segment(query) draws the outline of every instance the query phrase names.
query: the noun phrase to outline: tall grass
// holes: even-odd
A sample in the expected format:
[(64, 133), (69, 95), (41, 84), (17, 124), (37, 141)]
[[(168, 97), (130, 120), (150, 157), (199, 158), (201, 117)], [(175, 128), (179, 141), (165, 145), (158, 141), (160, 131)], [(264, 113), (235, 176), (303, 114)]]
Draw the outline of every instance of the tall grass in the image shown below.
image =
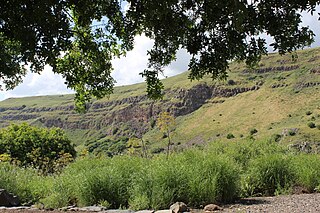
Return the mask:
[(47, 194), (49, 188), (51, 188), (50, 181), (48, 181), (49, 177), (44, 178), (38, 175), (37, 171), (33, 170), (34, 169), (22, 168), (11, 165), (8, 163), (0, 162), (0, 188), (5, 189), (10, 192), (18, 195), (22, 203), (30, 203), (35, 202), (42, 198), (43, 195)]
[(245, 173), (243, 179), (243, 191), (245, 194), (250, 196), (255, 195), (272, 195), (286, 193), (293, 185), (295, 181), (296, 177), (294, 168), (290, 156), (282, 155), (277, 153), (263, 156), (252, 160), (249, 165), (248, 169)]
[(310, 192), (319, 191), (320, 187), (320, 155), (312, 154), (298, 154), (293, 157), (293, 163), (295, 168), (295, 172), (297, 177), (297, 185), (301, 186), (305, 188)]
[(216, 202), (230, 202), (239, 195), (239, 171), (235, 162), (225, 156), (215, 156), (203, 151), (195, 150), (190, 150), (183, 153), (177, 154), (171, 157), (168, 161), (162, 156), (148, 163), (148, 165), (134, 177), (131, 190), (130, 206), (133, 208), (154, 208), (152, 209), (166, 208), (170, 204), (176, 201), (182, 201), (193, 206), (198, 206), (209, 203)]
[(202, 149), (193, 149), (171, 155), (167, 161), (166, 155), (158, 155), (150, 159), (126, 156), (119, 156), (111, 158), (99, 158), (89, 157), (77, 160), (64, 169), (61, 173), (54, 176), (39, 176), (35, 170), (21, 168), (0, 162), (0, 188), (4, 188), (20, 197), (24, 203), (42, 203), (48, 208), (54, 208), (72, 205), (84, 206), (101, 204), (111, 208), (152, 209), (168, 208), (173, 202), (180, 201), (184, 202), (190, 206), (197, 207), (210, 203), (229, 203), (242, 196), (263, 195), (269, 195), (289, 193), (294, 186), (302, 186), (312, 191), (320, 186), (320, 156), (292, 153), (286, 148), (274, 142), (264, 141), (248, 141), (246, 142), (216, 142)]

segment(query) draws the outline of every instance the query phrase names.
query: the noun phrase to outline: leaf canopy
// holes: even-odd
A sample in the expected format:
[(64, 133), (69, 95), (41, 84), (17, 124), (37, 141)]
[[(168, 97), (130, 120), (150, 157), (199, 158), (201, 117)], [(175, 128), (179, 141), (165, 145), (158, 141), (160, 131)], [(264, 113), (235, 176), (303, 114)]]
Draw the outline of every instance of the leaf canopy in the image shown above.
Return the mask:
[(183, 47), (191, 56), (189, 67), (191, 80), (198, 80), (209, 74), (213, 79), (227, 77), (228, 63), (234, 60), (244, 61), (250, 66), (254, 66), (267, 51), (265, 39), (258, 36), (262, 33), (267, 33), (275, 40), (271, 45), (282, 54), (296, 50), (312, 43), (314, 34), (308, 27), (301, 26), (301, 11), (315, 12), (316, 7), (320, 2), (315, 0), (288, 0), (284, 1), (274, 0), (227, 0), (223, 1), (211, 0), (163, 0), (159, 1), (149, 0), (54, 0), (16, 0), (12, 1), (4, 0), (0, 5), (0, 81), (5, 85), (6, 89), (12, 89), (21, 82), (26, 73), (25, 65), (29, 64), (32, 72), (40, 73), (46, 64), (53, 66), (53, 72), (60, 74), (65, 78), (65, 82), (68, 87), (76, 91), (76, 105), (78, 110), (84, 111), (86, 102), (90, 101), (92, 96), (100, 98), (111, 93), (115, 82), (111, 75), (112, 69), (111, 59), (124, 55), (134, 47), (134, 37), (143, 33), (148, 37), (154, 40), (154, 47), (148, 51), (149, 59), (148, 67), (140, 73), (147, 81), (147, 93), (152, 98), (162, 98), (163, 83), (158, 79), (164, 68), (176, 59), (176, 52)]

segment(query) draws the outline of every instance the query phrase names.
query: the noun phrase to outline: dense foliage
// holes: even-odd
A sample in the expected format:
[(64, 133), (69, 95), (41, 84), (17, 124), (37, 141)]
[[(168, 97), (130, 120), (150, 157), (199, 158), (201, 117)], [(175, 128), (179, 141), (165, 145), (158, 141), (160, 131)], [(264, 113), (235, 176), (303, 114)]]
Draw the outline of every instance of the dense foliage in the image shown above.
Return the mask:
[(95, 155), (104, 155), (112, 157), (110, 156), (116, 155), (123, 154), (126, 148), (126, 144), (128, 140), (128, 138), (126, 137), (120, 137), (116, 139), (107, 138), (103, 138), (98, 140), (92, 140), (86, 141), (84, 145), (86, 146), (89, 152), (94, 154)]
[(74, 147), (61, 129), (55, 128), (50, 129), (34, 127), (25, 123), (20, 125), (14, 124), (0, 130), (0, 155), (10, 157), (6, 160), (23, 167), (32, 167), (38, 169), (44, 174), (51, 173), (73, 160), (76, 154)]
[(177, 49), (184, 48), (192, 56), (189, 65), (190, 79), (199, 79), (208, 74), (214, 78), (225, 78), (229, 62), (233, 60), (244, 60), (249, 65), (254, 65), (266, 51), (266, 41), (258, 35), (265, 32), (275, 39), (271, 45), (282, 54), (310, 44), (313, 40), (313, 32), (306, 27), (301, 26), (301, 11), (314, 12), (316, 6), (320, 1), (314, 0), (303, 1), (289, 0), (285, 1), (265, 0), (260, 1), (234, 0), (219, 1), (209, 0), (165, 0), (161, 1), (145, 0), (140, 1), (134, 0), (121, 1), (115, 0), (84, 1), (66, 0), (53, 1), (49, 0), (35, 1), (18, 0), (1, 2), (0, 10), (0, 77), (7, 89), (11, 89), (22, 81), (22, 77), (26, 75), (26, 71), (23, 65), (29, 63), (33, 72), (41, 72), (46, 64), (52, 65), (54, 72), (62, 75), (66, 80), (67, 86), (75, 90), (78, 110), (85, 110), (84, 102), (89, 101), (92, 96), (101, 97), (111, 93), (113, 88), (114, 80), (111, 76), (112, 67), (111, 60), (115, 57), (123, 55), (134, 47), (134, 37), (143, 33), (148, 37), (154, 39), (154, 46), (149, 52), (149, 61), (148, 68), (141, 73), (148, 83), (147, 90), (150, 97), (157, 98), (161, 97), (163, 86), (159, 78), (163, 68), (175, 60)]
[(151, 159), (129, 156), (117, 156), (110, 158), (88, 156), (80, 158), (66, 168), (59, 174), (55, 176), (38, 176), (35, 170), (19, 168), (0, 161), (0, 188), (4, 188), (20, 196), (23, 202), (42, 203), (49, 208), (55, 208), (75, 204), (79, 206), (88, 205), (103, 205), (109, 208), (154, 209), (168, 208), (173, 202), (182, 201), (190, 206), (197, 207), (214, 202), (230, 202), (240, 197), (263, 195), (289, 194), (298, 186), (306, 191), (312, 192), (320, 188), (320, 156), (316, 154), (307, 154), (294, 152), (276, 142), (262, 141), (245, 141), (243, 142), (215, 142), (201, 149), (191, 149), (181, 153), (173, 153), (167, 161), (166, 155), (157, 155)]

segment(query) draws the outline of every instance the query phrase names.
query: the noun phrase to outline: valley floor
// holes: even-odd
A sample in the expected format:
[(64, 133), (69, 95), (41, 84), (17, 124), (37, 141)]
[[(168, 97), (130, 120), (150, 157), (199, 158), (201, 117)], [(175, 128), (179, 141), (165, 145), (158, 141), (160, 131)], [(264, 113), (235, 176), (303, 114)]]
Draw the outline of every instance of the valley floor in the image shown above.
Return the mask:
[(304, 194), (286, 195), (271, 197), (258, 197), (243, 199), (238, 203), (229, 205), (224, 207), (224, 208), (221, 212), (228, 212), (244, 213), (248, 212), (252, 213), (254, 212), (287, 213), (295, 213), (308, 212), (313, 213), (320, 212), (320, 193), (315, 193), (311, 194)]

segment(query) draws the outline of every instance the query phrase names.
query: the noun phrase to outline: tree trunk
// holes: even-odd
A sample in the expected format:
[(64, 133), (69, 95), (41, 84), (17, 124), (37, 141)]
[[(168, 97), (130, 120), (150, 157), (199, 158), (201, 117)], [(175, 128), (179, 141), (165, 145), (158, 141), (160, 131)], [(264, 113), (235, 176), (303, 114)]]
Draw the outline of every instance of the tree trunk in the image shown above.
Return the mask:
[(168, 159), (169, 156), (169, 152), (171, 143), (170, 135), (170, 131), (167, 132), (168, 137), (168, 141), (167, 150), (167, 154), (166, 158)]

